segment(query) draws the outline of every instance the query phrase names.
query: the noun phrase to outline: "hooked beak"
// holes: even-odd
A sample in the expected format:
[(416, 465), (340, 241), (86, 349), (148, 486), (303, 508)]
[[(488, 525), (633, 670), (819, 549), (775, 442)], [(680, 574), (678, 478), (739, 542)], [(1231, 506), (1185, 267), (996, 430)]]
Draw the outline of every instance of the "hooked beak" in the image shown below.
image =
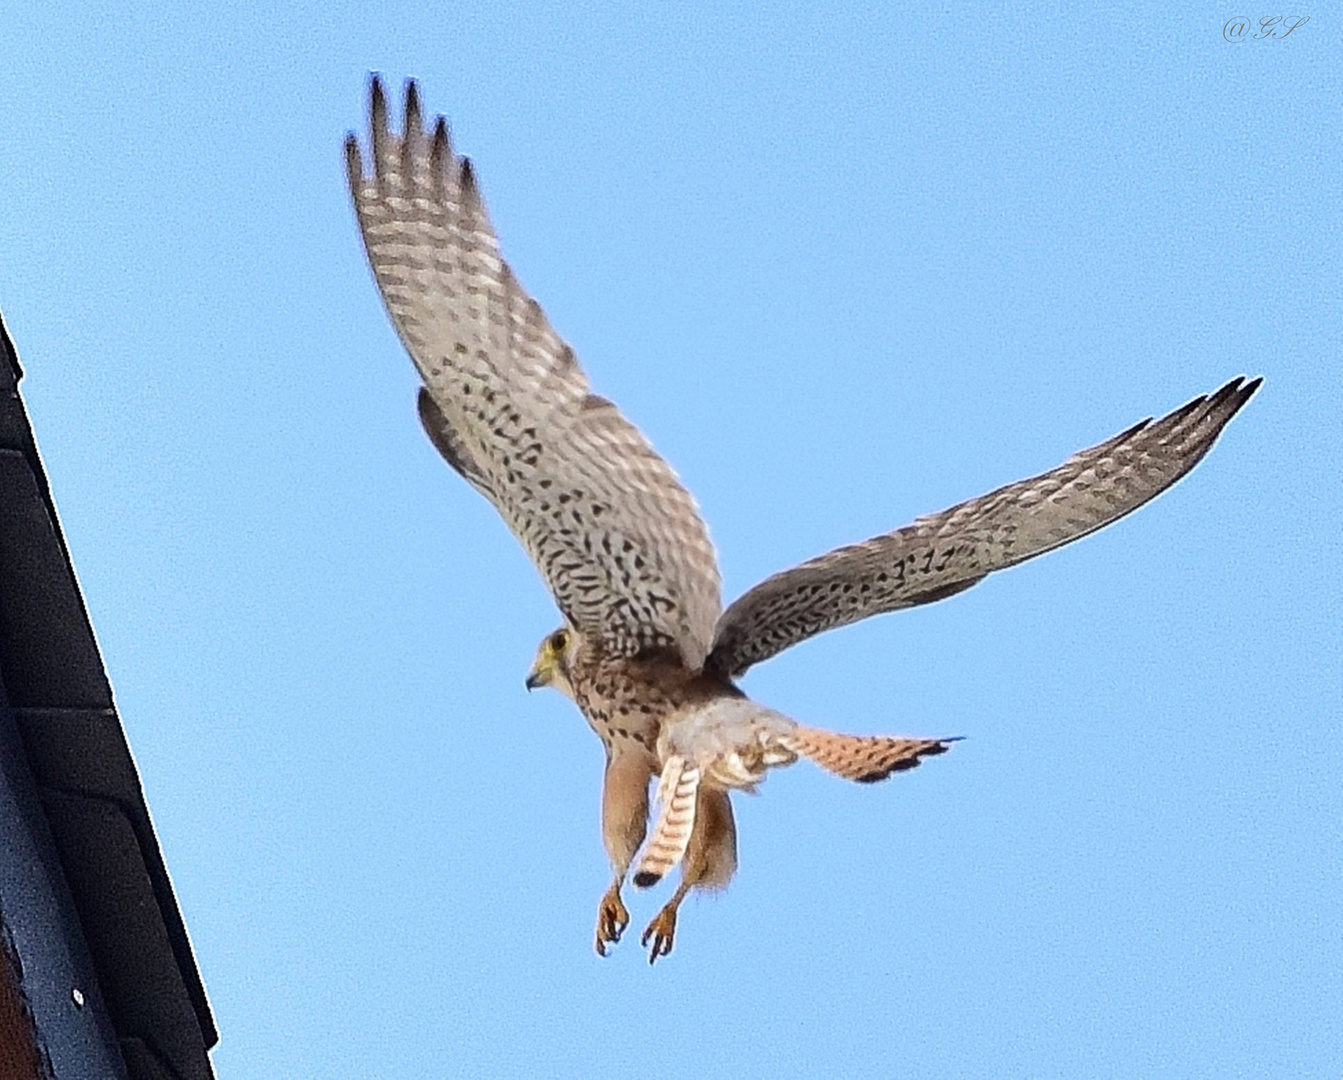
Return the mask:
[(549, 685), (552, 679), (553, 667), (545, 658), (538, 656), (525, 680), (525, 685), (528, 691)]

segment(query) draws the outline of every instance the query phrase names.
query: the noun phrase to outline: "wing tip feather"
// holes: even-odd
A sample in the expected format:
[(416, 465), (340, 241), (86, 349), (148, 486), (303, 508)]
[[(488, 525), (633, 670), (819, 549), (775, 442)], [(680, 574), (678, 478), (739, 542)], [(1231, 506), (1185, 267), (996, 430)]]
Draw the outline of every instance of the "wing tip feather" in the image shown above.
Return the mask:
[(1243, 407), (1258, 390), (1264, 381), (1264, 376), (1257, 376), (1250, 378), (1239, 376), (1229, 382), (1217, 396), (1226, 391), (1228, 398), (1234, 398), (1234, 407), (1231, 411), (1232, 416)]
[(430, 157), (430, 168), (434, 183), (440, 190), (446, 176), (446, 166), (452, 159), (451, 142), (446, 119), (441, 115), (437, 117), (431, 142)]
[(1184, 475), (1205, 456), (1227, 425), (1252, 397), (1263, 381), (1262, 376), (1247, 381), (1246, 376), (1237, 376), (1212, 393), (1201, 397), (1178, 410), (1162, 422), (1166, 432), (1163, 439), (1174, 443), (1176, 448), (1189, 459), (1180, 475)]
[(369, 98), (370, 126), (375, 131), (386, 131), (387, 121), (387, 99), (380, 74), (372, 71), (369, 82)]
[(479, 188), (475, 167), (469, 157), (463, 156), (460, 160), (458, 175), (458, 182), (463, 208), (479, 213), (484, 203)]
[(362, 157), (358, 139), (354, 132), (347, 132), (344, 144), (344, 150), (348, 177), (352, 195), (356, 192), (358, 187), (364, 179)]
[(413, 132), (419, 132), (423, 129), (421, 98), (417, 80), (409, 76), (405, 81), (404, 88), (404, 131), (407, 137)]

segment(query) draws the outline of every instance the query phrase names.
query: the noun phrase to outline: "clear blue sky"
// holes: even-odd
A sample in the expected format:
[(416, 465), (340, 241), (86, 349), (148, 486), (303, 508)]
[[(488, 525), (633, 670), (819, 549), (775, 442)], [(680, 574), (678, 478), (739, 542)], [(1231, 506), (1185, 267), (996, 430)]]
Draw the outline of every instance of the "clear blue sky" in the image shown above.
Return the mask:
[[(0, 303), (28, 372), (23, 385), (70, 546), (218, 1023), (220, 1078), (717, 1076), (1116, 1077), (1338, 1076), (1343, 1060), (1343, 589), (1341, 23), (1323, 4), (1287, 40), (1226, 42), (1227, 6), (664, 6), (402, 4), (219, 5), (207, 16), (17, 0), (0, 12)], [(596, 826), (601, 748), (567, 701), (522, 689), (535, 644), (559, 619), (537, 576), (491, 509), (438, 460), (415, 422), (413, 370), (388, 324), (365, 264), (345, 189), (341, 139), (363, 125), (368, 71), (421, 78), (427, 109), (450, 116), (459, 147), (474, 158), (508, 256), (605, 393), (645, 430), (698, 496), (720, 550), (728, 600), (769, 572), (1023, 476), (1244, 372), (1267, 382), (1196, 472), (1131, 519), (944, 602), (817, 638), (750, 673), (746, 690), (800, 720), (844, 730), (966, 735), (951, 753), (887, 784), (860, 789), (799, 765), (739, 802), (742, 872), (726, 895), (687, 903), (675, 954), (650, 971), (636, 939), (602, 962), (591, 952), (592, 917), (608, 873)], [(629, 894), (637, 933), (665, 897)]]

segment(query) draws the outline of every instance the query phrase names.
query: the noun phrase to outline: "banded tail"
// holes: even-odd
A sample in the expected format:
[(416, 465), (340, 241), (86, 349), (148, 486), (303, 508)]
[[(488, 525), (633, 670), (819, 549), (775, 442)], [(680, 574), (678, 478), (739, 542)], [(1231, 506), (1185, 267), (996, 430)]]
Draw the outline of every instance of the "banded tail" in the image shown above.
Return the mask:
[(841, 777), (861, 783), (871, 783), (886, 779), (894, 772), (915, 768), (923, 757), (944, 753), (956, 738), (927, 739), (880, 736), (859, 736), (840, 734), (798, 725), (789, 740), (792, 749), (821, 767)]
[(697, 767), (689, 766), (680, 756), (670, 756), (664, 765), (658, 787), (657, 798), (661, 805), (655, 827), (633, 879), (637, 888), (647, 888), (655, 884), (681, 860), (685, 853), (693, 829), (700, 772)]

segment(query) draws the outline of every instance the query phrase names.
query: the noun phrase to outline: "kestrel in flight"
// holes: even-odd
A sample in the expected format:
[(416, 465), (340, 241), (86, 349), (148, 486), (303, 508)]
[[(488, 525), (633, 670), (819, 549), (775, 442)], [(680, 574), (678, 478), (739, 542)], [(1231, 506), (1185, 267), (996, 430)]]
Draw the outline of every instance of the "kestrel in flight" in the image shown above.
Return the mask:
[(730, 789), (754, 787), (770, 768), (807, 758), (848, 780), (874, 782), (947, 750), (950, 739), (841, 735), (810, 728), (749, 700), (734, 683), (748, 668), (815, 634), (871, 616), (947, 598), (1006, 568), (1100, 529), (1155, 497), (1194, 467), (1261, 382), (1239, 378), (1156, 421), (1144, 421), (1051, 470), (773, 575), (722, 611), (716, 554), (693, 499), (668, 465), (611, 402), (592, 393), (576, 358), (503, 260), (469, 161), (454, 155), (443, 118), (426, 131), (416, 84), (407, 83), (403, 134), (389, 130), (384, 90), (375, 76), (370, 89), (372, 176), (367, 175), (355, 135), (345, 141), (349, 183), (367, 255), (391, 320), (423, 379), (417, 406), (426, 433), (450, 466), (492, 503), (532, 557), (563, 615), (565, 625), (543, 639), (526, 686), (553, 686), (574, 701), (606, 748), (601, 831), (615, 875), (599, 906), (595, 945), (602, 956), (629, 924), (620, 889), (646, 837), (651, 779), (658, 777), (658, 818), (633, 880), (646, 888), (680, 863), (683, 881), (643, 935), (652, 962), (672, 949), (678, 907), (690, 889), (725, 887), (738, 865)]

